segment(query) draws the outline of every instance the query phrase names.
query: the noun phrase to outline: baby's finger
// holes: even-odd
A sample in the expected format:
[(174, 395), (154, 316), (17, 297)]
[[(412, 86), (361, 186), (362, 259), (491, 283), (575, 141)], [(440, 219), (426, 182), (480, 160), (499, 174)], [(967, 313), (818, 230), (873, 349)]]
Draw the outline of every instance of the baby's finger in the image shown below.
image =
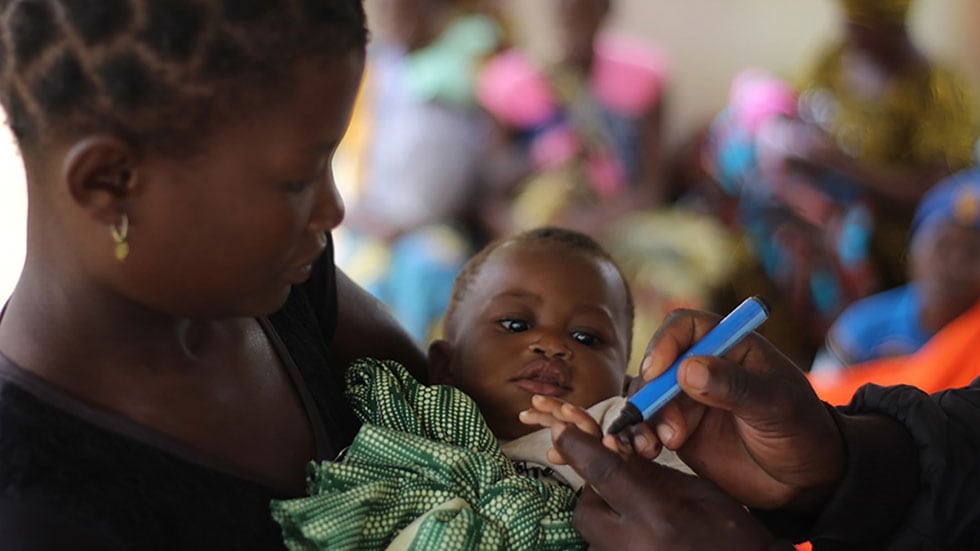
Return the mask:
[(615, 452), (623, 458), (625, 459), (629, 456), (634, 454), (634, 449), (628, 438), (624, 435), (613, 435), (607, 434), (602, 437), (602, 442), (604, 446), (611, 451)]
[(548, 449), (546, 453), (546, 457), (549, 463), (556, 465), (565, 465), (568, 463), (554, 447)]
[(573, 405), (569, 403), (566, 403), (554, 414), (556, 418), (565, 422), (574, 424), (582, 431), (595, 436), (602, 436), (602, 429), (586, 410)]
[(653, 429), (648, 423), (640, 423), (631, 427), (627, 434), (634, 450), (642, 457), (648, 460), (652, 460), (659, 456), (663, 446)]
[(534, 407), (520, 412), (518, 416), (521, 422), (528, 425), (539, 425), (546, 428), (552, 427), (557, 423), (562, 422), (550, 413), (540, 411)]
[(560, 399), (548, 396), (538, 395), (533, 395), (531, 401), (534, 408), (540, 411), (554, 414), (561, 409), (566, 402)]

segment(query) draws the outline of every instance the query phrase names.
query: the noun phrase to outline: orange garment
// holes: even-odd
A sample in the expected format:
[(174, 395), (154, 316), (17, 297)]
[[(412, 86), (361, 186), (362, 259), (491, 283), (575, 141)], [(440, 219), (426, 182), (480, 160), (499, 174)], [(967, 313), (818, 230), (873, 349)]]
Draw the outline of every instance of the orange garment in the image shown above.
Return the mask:
[(945, 326), (916, 353), (907, 356), (886, 358), (860, 364), (840, 373), (811, 377), (811, 382), (820, 398), (834, 405), (848, 404), (855, 392), (864, 384), (873, 383), (884, 386), (907, 384), (931, 393), (946, 389), (964, 387), (980, 376), (980, 357), (977, 347), (980, 342), (980, 302)]

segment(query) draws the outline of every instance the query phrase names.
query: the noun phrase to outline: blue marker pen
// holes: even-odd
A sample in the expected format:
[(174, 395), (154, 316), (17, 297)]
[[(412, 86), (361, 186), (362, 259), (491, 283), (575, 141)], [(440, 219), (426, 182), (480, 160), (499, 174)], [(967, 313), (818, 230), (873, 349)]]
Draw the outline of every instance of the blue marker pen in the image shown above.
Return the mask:
[(646, 384), (635, 394), (629, 398), (626, 406), (619, 417), (611, 424), (608, 430), (609, 434), (616, 434), (628, 426), (647, 420), (664, 405), (675, 397), (681, 391), (676, 378), (681, 362), (692, 356), (721, 356), (728, 352), (731, 348), (765, 321), (769, 314), (769, 308), (760, 297), (754, 296), (747, 299), (725, 317), (711, 330), (673, 363), (668, 370)]

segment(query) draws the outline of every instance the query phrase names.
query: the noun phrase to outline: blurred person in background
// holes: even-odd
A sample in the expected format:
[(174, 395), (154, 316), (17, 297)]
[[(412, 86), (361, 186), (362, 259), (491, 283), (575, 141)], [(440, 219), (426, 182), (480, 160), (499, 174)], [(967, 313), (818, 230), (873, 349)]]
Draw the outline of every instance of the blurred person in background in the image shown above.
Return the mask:
[[(715, 220), (685, 211), (661, 209), (666, 198), (662, 171), (662, 141), (665, 95), (669, 74), (667, 59), (654, 45), (610, 33), (605, 27), (615, 3), (608, 0), (551, 0), (552, 20), (557, 27), (558, 57), (554, 63), (539, 62), (518, 49), (507, 50), (489, 61), (480, 74), (477, 97), (496, 122), (493, 148), (488, 156), (489, 180), (480, 211), (490, 234), (500, 235), (548, 224), (572, 228), (595, 236), (620, 262), (638, 301), (634, 330), (639, 336), (653, 333), (667, 312), (677, 307), (712, 308), (714, 291), (728, 278), (732, 244), (726, 229)], [(645, 343), (638, 337), (631, 353), (640, 358)]]
[[(819, 56), (813, 70), (803, 79), (795, 104), (786, 105), (786, 89), (769, 97), (749, 80), (734, 83), (731, 104), (716, 120), (709, 135), (704, 161), (723, 189), (738, 200), (738, 220), (745, 231), (749, 247), (799, 327), (803, 346), (815, 351), (833, 320), (846, 305), (879, 289), (904, 283), (903, 252), (914, 207), (932, 184), (970, 164), (977, 135), (973, 108), (966, 88), (952, 72), (928, 59), (912, 42), (905, 24), (911, 0), (841, 0), (843, 37)], [(769, 115), (746, 126), (738, 115), (747, 94), (738, 87), (749, 88), (748, 111), (768, 101)], [(781, 86), (777, 81), (766, 84), (771, 89)]]
[(938, 185), (925, 196), (914, 217), (909, 251), (912, 283), (863, 299), (845, 310), (829, 332), (826, 346), (811, 369), (811, 380), (821, 397), (833, 403), (845, 403), (861, 385), (870, 382), (881, 384), (910, 384), (929, 392), (965, 386), (980, 375), (980, 364), (974, 345), (980, 338), (980, 175), (979, 168), (957, 174)]
[(493, 181), (482, 210), (487, 225), (496, 236), (551, 223), (594, 233), (619, 212), (657, 202), (660, 173), (663, 95), (668, 73), (664, 57), (650, 45), (606, 32), (604, 27), (613, 5), (610, 0), (551, 0), (552, 19), (557, 27), (559, 49), (556, 62), (540, 62), (518, 49), (507, 50), (489, 61), (479, 75), (478, 100), (497, 122), (494, 150), (490, 152)]
[(395, 316), (420, 344), (426, 342), (446, 307), (454, 277), (472, 250), (468, 216), (479, 180), (479, 164), (488, 140), (489, 122), (474, 100), (474, 77), (483, 60), (497, 50), (501, 37), (497, 19), (482, 12), (485, 3), (472, 0), (385, 0), (379, 3), (380, 39), (369, 51), (368, 71), (355, 114), (347, 149), (354, 157), (357, 199), (345, 220), (346, 236), (341, 236), (340, 263), (349, 274), (393, 310)]

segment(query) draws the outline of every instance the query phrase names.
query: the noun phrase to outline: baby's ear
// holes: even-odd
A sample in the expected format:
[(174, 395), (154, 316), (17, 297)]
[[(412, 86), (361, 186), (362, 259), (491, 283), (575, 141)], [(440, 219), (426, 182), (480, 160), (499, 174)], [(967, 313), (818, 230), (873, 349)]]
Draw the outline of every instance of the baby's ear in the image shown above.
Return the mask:
[(452, 385), (452, 372), (451, 368), (452, 346), (448, 341), (440, 339), (432, 342), (428, 349), (428, 375), (430, 384)]

